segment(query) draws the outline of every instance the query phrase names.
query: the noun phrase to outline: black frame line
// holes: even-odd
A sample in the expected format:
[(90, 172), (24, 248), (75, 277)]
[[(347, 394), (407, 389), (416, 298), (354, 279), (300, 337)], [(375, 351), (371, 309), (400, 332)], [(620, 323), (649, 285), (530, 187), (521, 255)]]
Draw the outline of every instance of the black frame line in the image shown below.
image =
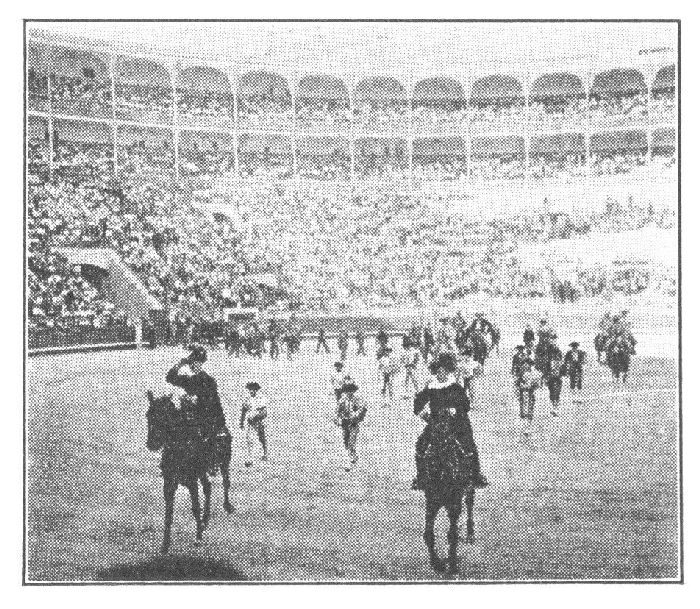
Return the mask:
[[(681, 19), (675, 19), (41, 19), (23, 19), (23, 153), (22, 157), (23, 195), (23, 360), (23, 507), (22, 586), (176, 586), (180, 585), (197, 586), (261, 586), (292, 585), (296, 586), (391, 585), (483, 585), (600, 584), (653, 585), (684, 584), (684, 514), (683, 491), (682, 344), (682, 231), (681, 142), (682, 138), (681, 85)], [(27, 166), (26, 161), (27, 141), (27, 26), (31, 23), (675, 23), (677, 27), (677, 87), (677, 189), (678, 239), (677, 262), (678, 400), (678, 480), (679, 486), (678, 507), (679, 579), (645, 580), (505, 580), (415, 580), (283, 581), (109, 581), (27, 581), (27, 551), (26, 410), (27, 348), (27, 259), (26, 242), (27, 220)]]

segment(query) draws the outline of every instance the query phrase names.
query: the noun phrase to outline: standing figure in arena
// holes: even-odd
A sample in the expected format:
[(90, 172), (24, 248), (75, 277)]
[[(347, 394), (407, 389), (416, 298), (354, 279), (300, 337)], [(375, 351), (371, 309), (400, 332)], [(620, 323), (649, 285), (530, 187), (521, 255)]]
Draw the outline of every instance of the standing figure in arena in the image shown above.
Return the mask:
[(403, 364), (405, 374), (404, 381), (404, 397), (408, 398), (408, 391), (409, 381), (413, 386), (414, 393), (418, 391), (418, 381), (416, 377), (418, 364), (421, 355), (409, 336), (404, 336), (402, 340), (402, 346), (403, 350), (401, 359)]
[(279, 343), (280, 337), (280, 329), (278, 325), (276, 320), (274, 318), (270, 320), (268, 327), (269, 350), (270, 358), (273, 359), (279, 359), (280, 347)]
[(525, 348), (531, 350), (534, 348), (535, 340), (535, 334), (532, 328), (531, 324), (528, 323), (523, 333), (523, 341)]
[(347, 356), (347, 352), (349, 347), (349, 333), (346, 328), (342, 328), (338, 334), (337, 343), (340, 354), (341, 361), (345, 361)]
[(268, 402), (266, 396), (259, 394), (261, 387), (257, 382), (250, 382), (245, 385), (250, 395), (243, 401), (240, 419), (240, 428), (245, 430), (246, 452), (246, 457), (245, 466), (250, 468), (253, 464), (254, 433), (256, 435), (263, 452), (261, 460), (266, 461), (268, 457), (267, 443), (265, 421), (268, 415)]
[(565, 374), (569, 376), (570, 384), (570, 388), (573, 394), (582, 390), (583, 367), (585, 362), (585, 352), (579, 350), (579, 343), (575, 341), (570, 344), (570, 349), (566, 354), (564, 361), (564, 368)]
[(563, 357), (562, 352), (556, 344), (556, 335), (552, 335), (543, 359), (542, 370), (542, 378), (543, 382), (548, 388), (552, 416), (558, 416), (561, 391), (562, 387), (562, 382), (563, 366), (562, 368)]
[(422, 348), (422, 354), (424, 362), (427, 363), (428, 360), (433, 351), (435, 343), (435, 339), (432, 331), (430, 327), (426, 325), (423, 330), (423, 335), (421, 344)]
[[(412, 484), (413, 490), (424, 490), (426, 485), (426, 453), (433, 440), (434, 426), (445, 418), (453, 421), (457, 439), (466, 455), (470, 457), (472, 482), (476, 488), (486, 487), (488, 482), (482, 472), (477, 448), (468, 414), (470, 407), (469, 399), (463, 388), (456, 381), (454, 375), (456, 367), (454, 357), (449, 354), (441, 354), (430, 366), (430, 371), (434, 378), (414, 397), (414, 414), (422, 418), (428, 423), (417, 440), (415, 457), (417, 474)], [(423, 413), (425, 405), (429, 405), (429, 413)]]
[(467, 333), (471, 335), (477, 332), (481, 333), (483, 335), (489, 335), (491, 342), (491, 346), (495, 345), (499, 342), (500, 336), (491, 322), (485, 318), (483, 312), (476, 312), (474, 318), (474, 319), (468, 328)]
[(467, 348), (461, 352), (457, 362), (457, 369), (456, 369), (458, 380), (461, 378), (463, 386), (469, 398), (472, 409), (475, 407), (475, 384), (476, 378), (480, 376), (483, 372), (483, 367), (479, 362), (475, 360), (471, 349)]
[(393, 399), (393, 379), (395, 372), (395, 364), (392, 357), (392, 349), (388, 346), (378, 352), (378, 364), (379, 372), (382, 384), (381, 391), (381, 395), (383, 399), (383, 406), (389, 406)]
[(358, 329), (355, 336), (357, 344), (357, 350), (356, 355), (366, 355), (365, 346), (365, 336), (362, 329)]
[(336, 413), (336, 423), (342, 430), (344, 447), (347, 452), (349, 458), (349, 462), (345, 467), (346, 471), (350, 470), (352, 465), (356, 463), (358, 459), (356, 449), (357, 442), (360, 426), (365, 417), (367, 410), (365, 401), (357, 394), (358, 388), (356, 384), (351, 382), (344, 385), (341, 390), (341, 396), (338, 401)]
[[(207, 447), (207, 462), (211, 475), (215, 474), (215, 447), (216, 437), (219, 432), (228, 433), (224, 414), (215, 379), (203, 370), (203, 365), (207, 360), (207, 353), (204, 347), (194, 345), (189, 348), (190, 354), (172, 367), (166, 375), (166, 382), (183, 389), (187, 394), (196, 421), (202, 431), (204, 442)], [(190, 374), (182, 374), (181, 369), (186, 366), (190, 369)]]
[(438, 354), (447, 353), (454, 353), (454, 342), (456, 335), (455, 329), (449, 322), (449, 318), (445, 317), (440, 319), (440, 326), (437, 333), (436, 342), (436, 346)]
[(388, 345), (389, 341), (389, 336), (382, 326), (376, 336), (377, 352), (379, 358), (379, 352), (383, 351)]
[(517, 375), (515, 378), (515, 383), (518, 393), (520, 417), (525, 423), (524, 431), (525, 435), (529, 435), (531, 426), (534, 416), (536, 396), (536, 390), (540, 387), (541, 381), (540, 374), (535, 370), (533, 361), (528, 358), (523, 358), (517, 369)]
[(345, 383), (345, 379), (346, 375), (343, 369), (344, 365), (342, 361), (338, 361), (334, 363), (334, 370), (331, 374), (331, 386), (333, 390), (335, 396), (336, 402), (340, 399), (341, 395), (342, 388)]
[(317, 334), (316, 353), (320, 353), (319, 352), (322, 347), (328, 355), (330, 353), (330, 349), (326, 341), (325, 329), (322, 327), (320, 325)]

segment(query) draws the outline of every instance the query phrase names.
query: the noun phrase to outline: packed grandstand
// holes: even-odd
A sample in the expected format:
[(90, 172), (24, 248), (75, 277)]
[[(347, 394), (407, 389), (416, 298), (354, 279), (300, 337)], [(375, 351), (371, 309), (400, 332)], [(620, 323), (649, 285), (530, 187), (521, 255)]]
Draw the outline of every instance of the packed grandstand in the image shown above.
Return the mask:
[[(519, 254), (522, 245), (655, 229), (669, 231), (676, 227), (675, 207), (649, 185), (668, 184), (673, 194), (676, 175), (676, 111), (675, 66), (607, 67), (588, 76), (558, 71), (527, 80), (497, 74), (469, 81), (439, 76), (417, 81), (411, 94), (398, 78), (373, 76), (359, 80), (351, 92), (339, 76), (305, 76), (295, 83), (276, 73), (255, 71), (232, 78), (224, 69), (195, 65), (172, 72), (168, 62), (29, 41), (27, 56), (27, 144), (28, 317), (30, 336), (49, 330), (124, 328), (135, 322), (106, 297), (100, 272), (70, 262), (70, 249), (98, 248), (112, 250), (170, 317), (217, 319), (227, 307), (243, 304), (276, 311), (318, 312), (443, 305), (475, 294), (570, 301), (617, 292), (629, 294), (651, 291), (675, 296), (675, 269), (635, 261), (615, 266), (596, 259), (578, 260), (574, 270), (547, 259), (534, 266)], [(505, 205), (497, 216), (475, 209), (453, 213), (456, 201), (475, 201), (489, 187), (502, 198), (540, 200), (535, 206)], [(579, 193), (584, 203), (552, 210), (550, 193)]]

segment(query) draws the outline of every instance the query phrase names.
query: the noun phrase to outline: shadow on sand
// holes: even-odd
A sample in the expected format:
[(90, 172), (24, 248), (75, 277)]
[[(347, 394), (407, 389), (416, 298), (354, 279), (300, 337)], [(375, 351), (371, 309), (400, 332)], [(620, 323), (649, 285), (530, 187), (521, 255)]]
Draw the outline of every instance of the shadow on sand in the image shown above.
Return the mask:
[(185, 556), (166, 556), (164, 557), (156, 557), (149, 561), (131, 564), (120, 564), (98, 571), (96, 579), (100, 581), (246, 581), (247, 577), (224, 560), (201, 558)]

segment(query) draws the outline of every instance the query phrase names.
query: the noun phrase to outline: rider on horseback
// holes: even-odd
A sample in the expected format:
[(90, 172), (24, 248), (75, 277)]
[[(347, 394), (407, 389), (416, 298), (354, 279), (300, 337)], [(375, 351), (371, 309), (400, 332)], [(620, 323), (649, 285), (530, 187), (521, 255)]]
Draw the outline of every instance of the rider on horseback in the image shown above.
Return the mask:
[[(414, 413), (421, 416), (428, 423), (416, 442), (416, 463), (417, 475), (412, 484), (413, 490), (424, 490), (426, 485), (426, 465), (425, 454), (433, 439), (435, 423), (446, 416), (453, 418), (457, 432), (456, 437), (464, 450), (472, 459), (472, 480), (475, 487), (482, 488), (489, 484), (481, 472), (477, 447), (474, 441), (472, 429), (468, 414), (470, 407), (469, 399), (463, 387), (458, 384), (453, 375), (456, 369), (454, 357), (449, 354), (441, 354), (430, 366), (430, 371), (436, 377), (414, 398)], [(428, 403), (429, 405), (429, 415), (421, 414)]]
[[(200, 427), (205, 444), (208, 449), (207, 462), (213, 476), (215, 472), (214, 466), (215, 456), (215, 444), (218, 433), (228, 435), (225, 418), (220, 399), (215, 379), (202, 369), (202, 365), (207, 359), (206, 350), (200, 346), (191, 346), (189, 356), (184, 358), (169, 370), (166, 376), (166, 382), (184, 389), (188, 396), (196, 422)], [(191, 374), (181, 374), (180, 370), (185, 366), (189, 367)]]

